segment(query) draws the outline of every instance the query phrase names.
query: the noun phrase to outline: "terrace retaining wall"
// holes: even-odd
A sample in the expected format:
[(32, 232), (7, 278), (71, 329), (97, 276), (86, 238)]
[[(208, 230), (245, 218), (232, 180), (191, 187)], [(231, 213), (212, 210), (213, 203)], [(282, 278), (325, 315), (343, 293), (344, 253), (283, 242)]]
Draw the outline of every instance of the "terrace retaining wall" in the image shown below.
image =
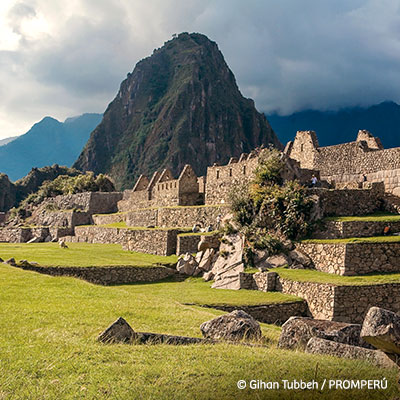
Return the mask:
[(352, 237), (364, 237), (379, 236), (383, 235), (385, 227), (389, 226), (391, 230), (391, 233), (400, 232), (400, 221), (323, 221), (323, 227), (313, 233), (313, 237), (319, 239), (351, 238)]
[(308, 255), (312, 260), (316, 269), (323, 272), (349, 276), (354, 275), (373, 273), (387, 273), (400, 272), (400, 242), (382, 242), (378, 243), (368, 242), (360, 242), (358, 243), (299, 243), (296, 247), (301, 251)]
[(257, 320), (263, 323), (280, 325), (287, 321), (292, 316), (307, 316), (307, 305), (305, 301), (293, 301), (295, 302), (281, 303), (275, 303), (263, 305), (251, 306), (246, 306), (210, 305), (203, 305), (203, 307), (212, 308), (228, 312), (231, 312), (235, 310), (243, 310)]
[(392, 311), (398, 313), (400, 312), (400, 283), (379, 284), (373, 285), (342, 286), (326, 283), (292, 281), (287, 279), (279, 278), (277, 286), (277, 289), (283, 293), (294, 295), (305, 299), (308, 305), (308, 309), (312, 317), (318, 319), (325, 319), (343, 322), (354, 323), (362, 323), (366, 314), (371, 306), (375, 306), (384, 308)]
[(52, 276), (69, 276), (85, 280), (92, 283), (103, 285), (126, 284), (138, 282), (152, 282), (161, 280), (176, 274), (176, 271), (170, 268), (162, 267), (137, 267), (127, 266), (93, 267), (48, 267), (31, 265), (29, 266), (19, 266), (20, 269), (32, 271)]
[(133, 251), (166, 256), (171, 255), (176, 253), (177, 240), (178, 230), (148, 229), (142, 229), (138, 230), (123, 228), (108, 228), (97, 226), (80, 226), (75, 228), (75, 236), (67, 237), (67, 241), (76, 242), (99, 243), (117, 243), (122, 244), (125, 250)]

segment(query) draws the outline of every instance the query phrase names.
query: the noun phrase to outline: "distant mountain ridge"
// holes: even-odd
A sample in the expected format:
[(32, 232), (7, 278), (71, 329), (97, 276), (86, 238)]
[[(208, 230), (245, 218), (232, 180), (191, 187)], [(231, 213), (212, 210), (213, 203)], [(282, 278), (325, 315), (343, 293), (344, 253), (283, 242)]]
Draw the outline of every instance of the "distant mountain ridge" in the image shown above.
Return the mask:
[(280, 116), (276, 114), (271, 114), (267, 115), (268, 120), (281, 141), (284, 143), (294, 139), (297, 130), (312, 130), (316, 131), (320, 146), (325, 146), (339, 144), (356, 140), (358, 130), (363, 129), (369, 130), (373, 135), (380, 138), (385, 148), (400, 147), (400, 106), (394, 102), (390, 101), (386, 101), (379, 104), (364, 108), (358, 107), (348, 108), (337, 111), (324, 111), (308, 110), (296, 113), (286, 116)]
[(11, 142), (20, 136), (15, 136), (13, 137), (9, 137), (4, 139), (0, 139), (0, 146), (3, 146)]
[(25, 134), (18, 137), (14, 140), (7, 144), (0, 146), (0, 173), (7, 174), (12, 181), (16, 181), (24, 176), (33, 168), (37, 168), (55, 164), (71, 166), (78, 156), (93, 130), (101, 120), (102, 114), (88, 113), (76, 117), (68, 118), (62, 123), (51, 117), (46, 117), (36, 124)]
[(200, 33), (183, 33), (165, 43), (150, 56), (137, 63), (134, 69), (122, 83), (116, 97), (109, 105), (100, 124), (94, 131), (74, 166), (83, 171), (91, 170), (97, 173), (106, 173), (113, 178), (118, 188), (132, 188), (135, 181), (140, 174), (151, 175), (155, 170), (168, 167), (175, 176), (181, 171), (185, 164), (191, 164), (198, 176), (205, 174), (207, 166), (217, 163), (226, 164), (231, 156), (238, 156), (243, 152), (249, 152), (257, 146), (272, 144), (280, 148), (281, 144), (264, 116), (256, 110), (252, 100), (244, 98), (240, 92), (233, 74), (227, 65), (216, 43)]

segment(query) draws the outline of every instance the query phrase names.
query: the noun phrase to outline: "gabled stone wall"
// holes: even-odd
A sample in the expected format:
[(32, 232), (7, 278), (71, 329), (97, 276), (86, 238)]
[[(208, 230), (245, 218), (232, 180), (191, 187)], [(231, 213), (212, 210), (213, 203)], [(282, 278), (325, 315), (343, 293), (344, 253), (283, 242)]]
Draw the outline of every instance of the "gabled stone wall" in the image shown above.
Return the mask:
[(318, 170), (322, 179), (331, 182), (362, 182), (364, 174), (369, 182), (383, 182), (385, 186), (385, 190), (391, 192), (400, 186), (400, 148), (383, 149), (379, 139), (374, 137), (368, 131), (359, 131), (356, 141), (332, 146), (323, 147), (319, 147), (318, 140), (314, 131), (298, 131), (293, 143), (287, 147), (287, 155), (291, 158), (299, 162), (301, 167)]

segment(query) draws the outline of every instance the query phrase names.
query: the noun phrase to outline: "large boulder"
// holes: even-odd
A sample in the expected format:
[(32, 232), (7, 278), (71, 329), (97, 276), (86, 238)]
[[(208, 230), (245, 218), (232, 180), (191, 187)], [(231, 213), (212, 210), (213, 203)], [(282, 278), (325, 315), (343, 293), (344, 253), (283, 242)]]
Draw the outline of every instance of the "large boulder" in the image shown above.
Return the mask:
[(371, 307), (367, 313), (364, 320), (361, 332), (361, 337), (367, 342), (388, 354), (400, 355), (400, 316), (395, 313), (388, 310), (377, 307)]
[(212, 288), (240, 290), (240, 281), (239, 274), (244, 271), (243, 257), (244, 241), (244, 237), (240, 234), (234, 234), (232, 235), (227, 235), (222, 239), (220, 248), (219, 255), (212, 269), (212, 272), (214, 276), (214, 282)]
[(379, 351), (337, 342), (316, 337), (312, 337), (307, 343), (305, 351), (312, 354), (323, 354), (342, 358), (359, 359), (368, 361), (378, 366), (382, 367), (391, 368), (395, 366), (395, 364), (387, 358), (383, 352)]
[(307, 268), (311, 268), (313, 265), (313, 263), (310, 257), (299, 250), (297, 249), (295, 249), (291, 251), (290, 250), (289, 255), (290, 257), (294, 263), (302, 265)]
[(219, 339), (231, 340), (236, 341), (244, 339), (257, 339), (261, 338), (261, 331), (259, 323), (251, 316), (242, 310), (236, 310), (228, 314), (210, 320), (201, 324), (200, 329), (205, 338), (218, 340)]
[(360, 338), (361, 325), (357, 324), (351, 324), (326, 320), (321, 320), (304, 317), (297, 317), (295, 316), (288, 319), (283, 325), (278, 345), (280, 348), (293, 349), (297, 348), (304, 349), (311, 337), (315, 337), (355, 346), (371, 347)]
[(206, 272), (210, 271), (212, 267), (212, 263), (214, 258), (215, 253), (215, 249), (211, 248), (209, 248), (205, 250), (200, 262), (199, 263), (199, 269), (205, 272)]
[(120, 317), (114, 322), (105, 330), (99, 335), (97, 340), (104, 343), (130, 343), (134, 341), (137, 337), (135, 332), (127, 322), (124, 318)]
[(282, 253), (280, 254), (279, 254), (268, 257), (266, 261), (274, 268), (277, 267), (283, 267), (287, 265), (290, 265), (292, 262), (291, 258), (287, 255), (283, 253)]
[(198, 246), (198, 251), (204, 251), (208, 249), (217, 249), (220, 247), (220, 243), (219, 238), (217, 235), (201, 235), (201, 237)]
[(190, 275), (190, 276), (195, 275), (197, 271), (198, 265), (195, 258), (190, 253), (186, 253), (183, 257), (180, 257), (177, 263), (176, 267), (177, 271), (181, 274)]

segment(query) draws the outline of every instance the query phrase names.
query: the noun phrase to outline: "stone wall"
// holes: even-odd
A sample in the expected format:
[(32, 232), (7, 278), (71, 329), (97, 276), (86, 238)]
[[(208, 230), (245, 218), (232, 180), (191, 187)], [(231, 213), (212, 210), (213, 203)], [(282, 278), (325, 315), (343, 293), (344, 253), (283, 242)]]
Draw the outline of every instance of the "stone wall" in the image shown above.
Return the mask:
[(319, 147), (318, 141), (315, 132), (311, 131), (299, 131), (289, 151), (288, 156), (300, 162), (301, 168), (319, 169), (321, 178), (329, 181), (342, 182), (362, 182), (365, 174), (368, 182), (384, 182), (385, 190), (390, 192), (400, 186), (400, 148), (383, 149), (380, 143), (379, 139), (375, 138), (368, 132), (360, 130), (356, 141), (333, 146)]
[(125, 219), (127, 214), (125, 213), (114, 213), (110, 214), (96, 214), (92, 215), (92, 219), (94, 224), (97, 225), (104, 225), (122, 222), (125, 222)]
[(318, 319), (325, 319), (350, 323), (362, 323), (365, 316), (370, 307), (375, 306), (384, 308), (392, 311), (398, 313), (400, 312), (400, 283), (370, 285), (348, 286), (339, 286), (331, 284), (310, 282), (291, 281), (287, 279), (279, 278), (278, 283), (278, 290), (284, 293), (294, 295), (302, 298), (307, 301), (309, 311), (312, 317)]
[(76, 242), (99, 243), (117, 243), (122, 244), (125, 250), (133, 251), (166, 256), (171, 255), (176, 253), (177, 239), (178, 230), (148, 229), (141, 229), (139, 230), (123, 228), (108, 228), (97, 226), (80, 226), (75, 228), (75, 236), (66, 238), (69, 241)]
[[(125, 221), (128, 226), (138, 227), (159, 226), (158, 219), (158, 209), (142, 209), (144, 210), (131, 211), (127, 212), (125, 216)], [(172, 228), (175, 225), (171, 225)]]
[(243, 184), (249, 182), (255, 169), (258, 164), (258, 157), (242, 155), (241, 159), (237, 161), (233, 158), (228, 165), (207, 167), (207, 170), (205, 204), (225, 204), (229, 202), (229, 195), (233, 188), (238, 184)]
[(229, 213), (229, 208), (225, 206), (222, 205), (218, 206), (200, 206), (178, 207), (167, 207), (159, 208), (141, 209), (134, 211), (130, 211), (123, 214), (126, 224), (133, 227), (146, 227), (150, 226), (163, 227), (191, 227), (195, 224), (199, 224), (205, 227), (212, 225), (216, 228), (215, 226), (218, 215), (223, 217)]
[(294, 295), (304, 299), (307, 303), (309, 312), (313, 318), (333, 320), (335, 304), (335, 286), (330, 284), (326, 284), (311, 282), (303, 282), (295, 281), (279, 278), (277, 285), (277, 290), (283, 293)]
[(72, 228), (78, 225), (83, 225), (90, 224), (91, 220), (91, 217), (88, 211), (74, 210), (66, 210), (64, 211), (48, 211), (37, 214), (30, 221), (34, 222), (37, 225), (42, 226), (65, 227), (70, 227)]
[(313, 238), (322, 239), (348, 238), (355, 237), (361, 237), (382, 236), (385, 227), (389, 226), (392, 233), (400, 232), (400, 221), (328, 221), (324, 221), (322, 227), (321, 227), (313, 233)]
[(400, 311), (400, 283), (392, 283), (390, 284), (373, 285), (363, 286), (337, 286), (335, 289), (335, 304), (333, 318), (336, 321), (358, 323), (362, 323), (366, 314), (371, 306), (381, 307), (399, 314)]
[(26, 242), (32, 238), (32, 233), (30, 228), (0, 228), (0, 242), (17, 243), (22, 243)]
[(4, 228), (0, 228), (0, 242), (15, 243), (25, 243), (37, 236), (41, 242), (45, 241), (50, 235), (50, 239), (58, 239), (58, 238), (73, 234), (73, 228), (67, 227), (22, 227), (10, 228), (6, 227)]
[(303, 316), (307, 315), (307, 304), (303, 301), (293, 301), (295, 302), (280, 303), (276, 303), (254, 306), (236, 306), (216, 305), (204, 306), (206, 307), (213, 308), (229, 312), (236, 310), (243, 310), (257, 320), (263, 323), (280, 325), (287, 321), (291, 316)]
[(384, 205), (383, 201), (384, 191), (383, 185), (375, 184), (369, 189), (349, 189), (337, 190), (318, 188), (309, 189), (309, 194), (314, 195), (318, 197), (318, 208), (319, 206), (321, 216), (353, 216), (370, 214), (383, 209)]
[(41, 204), (41, 208), (47, 209), (53, 206), (55, 210), (67, 210), (78, 209), (89, 212), (90, 214), (99, 213), (113, 213), (117, 211), (117, 202), (122, 199), (122, 192), (86, 192), (82, 193), (55, 196), (46, 200)]
[(348, 276), (373, 273), (389, 273), (400, 272), (400, 242), (389, 242), (383, 243), (363, 242), (356, 243), (301, 243), (297, 244), (297, 248), (309, 256), (312, 260), (316, 269), (324, 272)]
[(216, 229), (216, 221), (219, 214), (222, 218), (230, 212), (228, 207), (224, 206), (191, 206), (193, 207), (165, 208), (160, 208), (158, 211), (158, 215), (157, 226), (164, 227), (191, 227), (197, 223), (204, 227), (211, 225)]
[(198, 249), (198, 243), (200, 242), (201, 236), (199, 235), (188, 235), (180, 234), (177, 238), (177, 249), (176, 254), (179, 255), (187, 253), (197, 253)]
[(139, 282), (152, 282), (161, 280), (176, 274), (176, 271), (170, 268), (162, 267), (143, 267), (121, 266), (99, 267), (47, 267), (30, 265), (32, 266), (24, 266), (19, 268), (53, 276), (70, 276), (88, 281), (89, 282), (102, 285), (129, 284)]

